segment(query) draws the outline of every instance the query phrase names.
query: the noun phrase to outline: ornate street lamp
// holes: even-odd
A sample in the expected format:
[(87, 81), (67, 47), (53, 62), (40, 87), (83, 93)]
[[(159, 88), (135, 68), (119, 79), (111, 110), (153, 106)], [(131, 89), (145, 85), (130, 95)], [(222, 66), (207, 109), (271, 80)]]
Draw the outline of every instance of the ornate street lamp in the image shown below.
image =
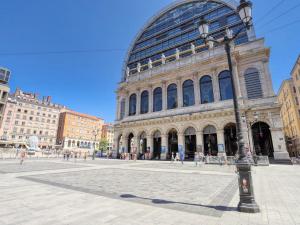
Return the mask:
[[(235, 84), (232, 71), (231, 48), (230, 44), (233, 42), (244, 29), (243, 26), (237, 33), (233, 35), (229, 29), (226, 29), (226, 34), (223, 40), (219, 41), (215, 40), (212, 36), (209, 36), (209, 25), (207, 21), (202, 17), (199, 26), (199, 30), (201, 38), (206, 42), (212, 42), (225, 45), (225, 49), (227, 56), (229, 70), (231, 77), (233, 97), (234, 109), (235, 116), (237, 128), (237, 134), (238, 146), (239, 158), (236, 164), (239, 177), (239, 183), (240, 201), (237, 209), (241, 212), (252, 213), (256, 213), (260, 211), (259, 207), (255, 201), (251, 171), (251, 164), (247, 158), (245, 154), (245, 145), (242, 132), (240, 111), (237, 98)], [(243, 22), (245, 27), (249, 30), (252, 24), (252, 3), (249, 1), (241, 0), (237, 10)]]

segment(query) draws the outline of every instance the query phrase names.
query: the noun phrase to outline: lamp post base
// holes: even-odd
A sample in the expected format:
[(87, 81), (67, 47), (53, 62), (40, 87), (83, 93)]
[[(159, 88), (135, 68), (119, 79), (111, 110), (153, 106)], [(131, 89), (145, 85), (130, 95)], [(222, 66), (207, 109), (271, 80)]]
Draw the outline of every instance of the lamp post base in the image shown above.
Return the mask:
[(239, 212), (248, 213), (259, 213), (260, 211), (259, 207), (255, 201), (252, 203), (248, 203), (240, 202), (238, 206), (238, 210)]
[(260, 211), (259, 207), (256, 202), (255, 200), (253, 186), (251, 170), (251, 164), (246, 161), (242, 160), (241, 160), (236, 164), (239, 178), (239, 183), (240, 201), (238, 205), (238, 211), (245, 213), (259, 213)]

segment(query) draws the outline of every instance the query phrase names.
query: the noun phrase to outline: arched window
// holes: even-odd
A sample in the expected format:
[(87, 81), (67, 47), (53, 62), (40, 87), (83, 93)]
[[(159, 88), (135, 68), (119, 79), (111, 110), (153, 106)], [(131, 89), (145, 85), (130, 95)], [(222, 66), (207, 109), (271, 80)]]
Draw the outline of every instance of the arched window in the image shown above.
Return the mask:
[(162, 110), (162, 88), (159, 87), (155, 89), (153, 93), (153, 112), (157, 112)]
[(247, 95), (248, 99), (255, 99), (262, 98), (263, 96), (262, 86), (261, 83), (259, 71), (255, 68), (251, 68), (247, 69), (244, 76), (245, 76), (245, 80)]
[(148, 91), (143, 91), (141, 95), (141, 107), (140, 111), (142, 115), (143, 114), (148, 113), (149, 109), (149, 95)]
[(122, 99), (120, 105), (120, 119), (122, 120), (125, 116), (125, 106), (126, 102), (125, 104), (125, 99)]
[(137, 99), (136, 94), (132, 94), (130, 97), (129, 104), (129, 116), (132, 116), (136, 114), (136, 101)]
[(167, 91), (167, 108), (169, 109), (173, 109), (177, 108), (177, 86), (176, 84), (172, 84), (168, 86)]
[(213, 89), (212, 80), (210, 76), (206, 75), (207, 76), (203, 76), (200, 80), (200, 90), (201, 100), (201, 104), (205, 104), (214, 102), (214, 98)]
[(194, 87), (193, 81), (192, 80), (188, 80), (183, 83), (183, 106), (186, 107), (190, 106), (195, 105)]
[(220, 94), (221, 100), (226, 100), (233, 99), (233, 89), (231, 80), (231, 76), (229, 71), (224, 71), (219, 74), (219, 80)]

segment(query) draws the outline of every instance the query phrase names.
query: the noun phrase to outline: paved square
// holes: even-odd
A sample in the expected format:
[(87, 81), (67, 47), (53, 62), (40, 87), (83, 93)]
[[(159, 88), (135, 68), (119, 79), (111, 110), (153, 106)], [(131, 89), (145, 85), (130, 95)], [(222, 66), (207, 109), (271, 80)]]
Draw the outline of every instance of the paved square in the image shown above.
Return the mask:
[(300, 166), (287, 166), (253, 167), (253, 174), (256, 199), (262, 212), (256, 214), (246, 214), (237, 212), (236, 209), (239, 199), (237, 188), (237, 179), (234, 167), (222, 166), (211, 166), (195, 167), (193, 163), (177, 164), (172, 164), (165, 162), (100, 160), (90, 161), (65, 162), (61, 160), (53, 160), (31, 161), (26, 161), (27, 167), (26, 172), (17, 167), (17, 161), (7, 162), (0, 161), (0, 169), (8, 173), (0, 173), (0, 225), (138, 225), (173, 225), (177, 224), (194, 225), (300, 225)]
[(23, 165), (20, 165), (20, 163), (16, 161), (7, 163), (0, 162), (0, 173), (17, 173), (35, 171), (54, 170), (63, 169), (76, 168), (85, 167), (82, 165), (77, 165), (74, 163), (65, 163), (42, 161), (34, 161), (30, 160), (26, 161), (25, 161)]
[(147, 171), (112, 169), (104, 169), (100, 170), (94, 170), (55, 174), (48, 174), (36, 176), (24, 177), (24, 179), (35, 181), (57, 186), (99, 195), (146, 204), (200, 214), (215, 216), (221, 216), (223, 212), (229, 204), (237, 190), (237, 178), (233, 175), (222, 176), (218, 175), (214, 176), (202, 174), (189, 174)]

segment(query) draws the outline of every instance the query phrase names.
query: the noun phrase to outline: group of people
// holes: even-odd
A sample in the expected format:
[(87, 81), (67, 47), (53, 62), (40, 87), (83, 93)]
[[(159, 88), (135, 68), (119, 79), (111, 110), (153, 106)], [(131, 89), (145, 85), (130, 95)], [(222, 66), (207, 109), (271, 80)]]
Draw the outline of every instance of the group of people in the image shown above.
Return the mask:
[(88, 158), (88, 153), (86, 151), (82, 153), (83, 152), (76, 152), (67, 150), (67, 152), (66, 150), (63, 154), (63, 159), (69, 161), (70, 158), (74, 158), (74, 160), (77, 160), (79, 158), (83, 158), (86, 162), (87, 156)]

